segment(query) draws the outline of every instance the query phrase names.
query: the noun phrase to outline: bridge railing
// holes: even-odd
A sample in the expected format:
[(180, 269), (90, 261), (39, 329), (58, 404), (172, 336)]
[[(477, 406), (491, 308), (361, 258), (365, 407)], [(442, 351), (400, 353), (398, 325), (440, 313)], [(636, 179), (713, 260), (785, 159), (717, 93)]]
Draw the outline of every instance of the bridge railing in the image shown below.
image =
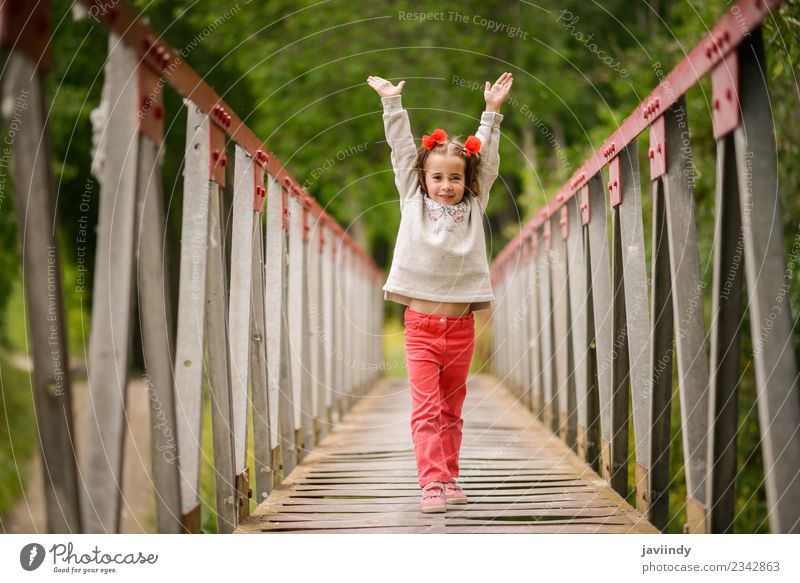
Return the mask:
[[(636, 506), (655, 525), (664, 530), (668, 521), (670, 429), (673, 360), (677, 365), (686, 490), (687, 532), (730, 532), (733, 526), (742, 301), (745, 290), (751, 331), (769, 525), (772, 532), (800, 532), (800, 400), (788, 295), (789, 272), (785, 259), (778, 190), (775, 138), (765, 71), (761, 22), (780, 2), (744, 0), (735, 5), (649, 95), (497, 257), (491, 269), (498, 303), (493, 314), (494, 369), (544, 422), (625, 497), (628, 490), (629, 400), (633, 419)], [(685, 96), (688, 89), (709, 72), (712, 78), (712, 119), (717, 148), (713, 284), (709, 291), (701, 278), (692, 179), (693, 170)], [(637, 136), (649, 129), (649, 180), (652, 199), (651, 274), (648, 282)], [(703, 301), (709, 292), (711, 305), (710, 331), (705, 327)]]
[[(18, 108), (11, 166), (16, 190), (26, 304), (34, 364), (33, 385), (45, 483), (48, 530), (52, 532), (119, 532), (122, 470), (133, 302), (138, 301), (151, 419), (151, 455), (159, 532), (201, 532), (200, 474), (204, 375), (210, 387), (218, 531), (231, 532), (248, 513), (251, 496), (260, 504), (377, 377), (382, 356), (382, 275), (364, 250), (331, 218), (209, 85), (123, 2), (105, 3), (86, 0), (83, 4), (109, 30), (102, 103), (94, 113), (96, 146), (93, 168), (101, 187), (88, 361), (90, 406), (80, 469), (76, 456), (67, 351), (53, 174), (44, 80), (52, 57), (47, 50), (51, 20), (48, 2), (6, 2), (2, 4), (3, 99), (27, 104)], [(164, 142), (164, 87), (182, 94), (187, 116), (179, 273), (170, 274), (165, 265), (165, 212), (161, 170)], [(248, 467), (248, 415), (252, 418), (254, 467)], [(179, 277), (177, 307), (170, 306), (170, 277)], [(224, 228), (230, 210), (230, 234)]]

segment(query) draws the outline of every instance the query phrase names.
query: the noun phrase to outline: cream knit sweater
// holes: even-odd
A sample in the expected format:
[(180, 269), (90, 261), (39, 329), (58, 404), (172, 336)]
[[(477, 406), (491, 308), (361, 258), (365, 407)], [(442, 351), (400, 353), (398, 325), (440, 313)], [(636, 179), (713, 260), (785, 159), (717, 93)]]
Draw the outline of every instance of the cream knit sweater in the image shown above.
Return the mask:
[(491, 287), (483, 224), (483, 214), (487, 206), (490, 188), (499, 174), (499, 125), (503, 118), (503, 114), (483, 111), (476, 136), (481, 140), (481, 159), (478, 186), (479, 196), (475, 197), (467, 193), (458, 205), (442, 205), (426, 196), (418, 186), (414, 165), (418, 151), (411, 130), (407, 111), (402, 108), (400, 95), (382, 98), (384, 124), (401, 205), (401, 220), (390, 272), (383, 289), (385, 299), (408, 305), (412, 298), (445, 302), (472, 303), (470, 311), (491, 309), (494, 296)]

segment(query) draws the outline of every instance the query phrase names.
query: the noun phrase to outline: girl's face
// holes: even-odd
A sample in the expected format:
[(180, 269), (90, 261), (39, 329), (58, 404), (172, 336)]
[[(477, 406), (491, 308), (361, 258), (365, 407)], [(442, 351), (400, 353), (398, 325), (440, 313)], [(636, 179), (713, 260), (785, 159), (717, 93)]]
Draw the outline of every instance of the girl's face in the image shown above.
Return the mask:
[(456, 155), (431, 154), (426, 158), (425, 169), (425, 181), (427, 193), (430, 198), (444, 205), (454, 205), (459, 203), (463, 198), (465, 191), (465, 161)]

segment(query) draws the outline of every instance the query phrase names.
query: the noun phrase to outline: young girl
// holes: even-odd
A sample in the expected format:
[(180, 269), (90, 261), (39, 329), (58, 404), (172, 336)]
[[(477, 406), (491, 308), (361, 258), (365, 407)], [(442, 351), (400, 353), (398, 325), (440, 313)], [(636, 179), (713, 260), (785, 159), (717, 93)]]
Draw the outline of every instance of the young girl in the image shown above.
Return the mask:
[(447, 504), (466, 504), (466, 495), (456, 482), (463, 423), (461, 412), (466, 392), (466, 381), (474, 349), (474, 311), (491, 308), (493, 299), (484, 237), (483, 220), (490, 189), (498, 174), (500, 107), (508, 95), (513, 81), (511, 73), (505, 72), (494, 84), (486, 83), (484, 94), (486, 104), (476, 136), (469, 136), (464, 143), (450, 137), (440, 128), (422, 138), (422, 148), (417, 149), (411, 133), (408, 115), (401, 105), (401, 94), (405, 80), (396, 86), (381, 77), (370, 76), (367, 83), (380, 95), (383, 106), (383, 119), (401, 205), (401, 221), (390, 272), (384, 288), (385, 298), (406, 305), (404, 316), (407, 367), (412, 397), (411, 430), (414, 443), (421, 496), (421, 512), (445, 512)]

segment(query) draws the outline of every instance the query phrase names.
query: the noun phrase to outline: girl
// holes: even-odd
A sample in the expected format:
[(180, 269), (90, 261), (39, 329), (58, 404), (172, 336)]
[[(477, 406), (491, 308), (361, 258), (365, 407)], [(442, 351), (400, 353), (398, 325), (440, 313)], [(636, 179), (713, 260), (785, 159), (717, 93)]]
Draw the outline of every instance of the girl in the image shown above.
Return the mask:
[(461, 412), (466, 392), (466, 381), (474, 349), (474, 311), (491, 308), (493, 299), (483, 229), (483, 218), (491, 187), (498, 174), (500, 107), (508, 95), (513, 81), (511, 73), (506, 72), (492, 85), (486, 81), (484, 95), (486, 104), (476, 136), (469, 136), (464, 143), (448, 137), (444, 130), (438, 128), (430, 135), (423, 136), (421, 148), (417, 149), (411, 133), (408, 115), (401, 105), (401, 94), (405, 81), (395, 85), (380, 77), (370, 76), (366, 82), (381, 96), (385, 130), (401, 204), (401, 221), (390, 273), (384, 286), (385, 298), (407, 306), (404, 312), (406, 356), (412, 399), (411, 428), (421, 489), (421, 512), (445, 512), (447, 504), (466, 504), (466, 495), (456, 482), (463, 423)]

